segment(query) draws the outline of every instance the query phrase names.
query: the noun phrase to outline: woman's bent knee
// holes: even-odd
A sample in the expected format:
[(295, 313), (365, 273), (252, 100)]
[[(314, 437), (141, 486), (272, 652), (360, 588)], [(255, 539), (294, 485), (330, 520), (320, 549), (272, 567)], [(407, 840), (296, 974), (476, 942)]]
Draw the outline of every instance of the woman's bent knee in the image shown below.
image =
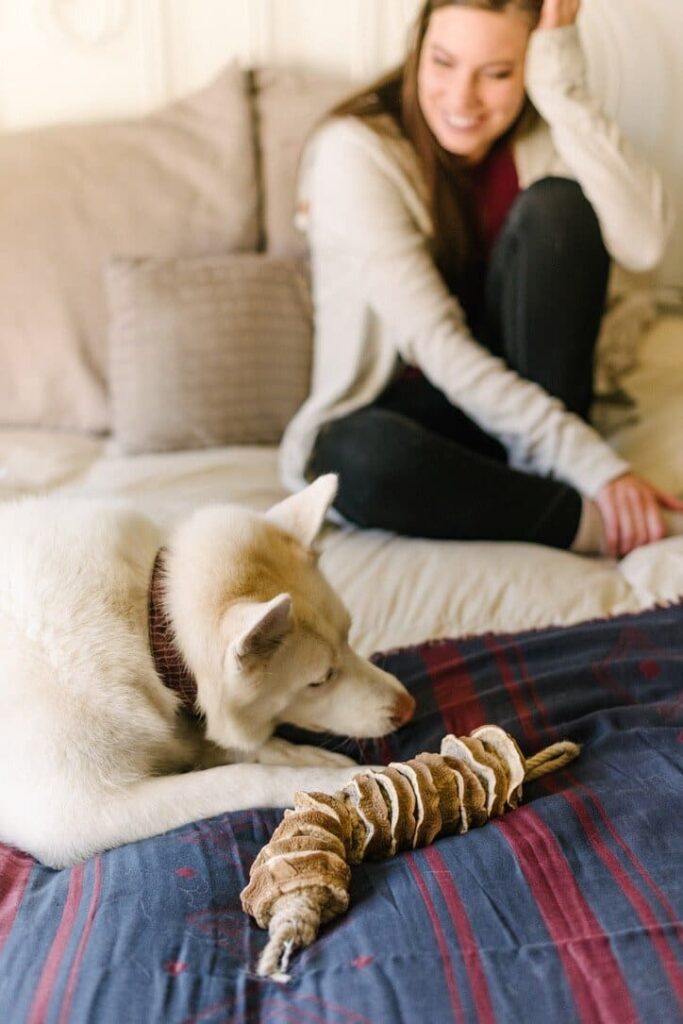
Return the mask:
[(566, 228), (569, 237), (585, 233), (587, 229), (595, 233), (601, 241), (601, 234), (598, 220), (594, 210), (578, 183), (570, 179), (558, 177), (547, 177), (537, 181), (520, 194), (513, 207), (509, 220), (510, 226), (519, 230), (539, 228), (543, 237), (549, 238), (559, 229)]
[(406, 461), (411, 462), (420, 443), (420, 429), (407, 418), (389, 411), (370, 407), (324, 425), (319, 432), (309, 464), (309, 476), (314, 477), (331, 471), (339, 475), (339, 488), (333, 507), (345, 517), (363, 528), (385, 527), (392, 520), (391, 507), (393, 502), (400, 501), (410, 472)]

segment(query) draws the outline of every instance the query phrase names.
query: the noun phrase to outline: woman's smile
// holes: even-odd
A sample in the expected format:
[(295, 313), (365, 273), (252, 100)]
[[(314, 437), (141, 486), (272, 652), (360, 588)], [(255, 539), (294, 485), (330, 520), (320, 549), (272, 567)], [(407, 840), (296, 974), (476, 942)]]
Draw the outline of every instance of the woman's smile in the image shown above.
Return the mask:
[(471, 132), (479, 128), (485, 120), (483, 116), (463, 116), (447, 114), (443, 114), (442, 117), (449, 129), (458, 132)]

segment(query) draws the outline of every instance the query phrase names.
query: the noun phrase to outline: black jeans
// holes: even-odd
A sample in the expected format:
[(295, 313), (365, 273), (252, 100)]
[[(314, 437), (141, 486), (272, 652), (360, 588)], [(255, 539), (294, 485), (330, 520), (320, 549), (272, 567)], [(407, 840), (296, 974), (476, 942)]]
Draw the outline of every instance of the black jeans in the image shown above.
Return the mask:
[[(321, 427), (308, 467), (310, 477), (329, 472), (339, 473), (339, 489), (334, 508), (359, 526), (382, 528), (403, 534), (430, 538), (529, 541), (566, 549), (575, 537), (581, 510), (581, 495), (563, 483), (510, 468), (502, 445), (475, 425), (422, 376), (397, 379), (370, 405)], [(494, 246), (486, 276), (484, 312), (474, 336), (522, 376), (536, 382), (585, 419), (591, 402), (594, 350), (605, 302), (609, 263), (596, 215), (577, 184), (567, 179), (546, 177), (519, 195)]]

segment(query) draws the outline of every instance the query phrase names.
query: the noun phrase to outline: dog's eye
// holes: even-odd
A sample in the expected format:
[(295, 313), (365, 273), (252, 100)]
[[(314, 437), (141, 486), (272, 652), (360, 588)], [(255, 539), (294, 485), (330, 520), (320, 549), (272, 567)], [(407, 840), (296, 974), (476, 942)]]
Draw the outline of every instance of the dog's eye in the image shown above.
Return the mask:
[(329, 681), (334, 673), (334, 669), (330, 668), (323, 679), (318, 681), (313, 682), (309, 684), (309, 688), (317, 688), (322, 686)]

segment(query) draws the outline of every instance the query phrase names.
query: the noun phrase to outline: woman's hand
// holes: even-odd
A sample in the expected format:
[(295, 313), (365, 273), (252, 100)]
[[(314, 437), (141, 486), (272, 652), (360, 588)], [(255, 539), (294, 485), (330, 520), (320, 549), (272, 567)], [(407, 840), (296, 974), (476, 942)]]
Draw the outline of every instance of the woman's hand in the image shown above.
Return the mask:
[(664, 492), (632, 473), (627, 473), (604, 485), (595, 499), (602, 517), (608, 553), (614, 556), (624, 556), (634, 549), (665, 537), (667, 532), (661, 511), (662, 507), (683, 513), (683, 502)]
[(540, 30), (558, 28), (572, 25), (576, 22), (580, 7), (580, 0), (544, 0), (538, 27)]

